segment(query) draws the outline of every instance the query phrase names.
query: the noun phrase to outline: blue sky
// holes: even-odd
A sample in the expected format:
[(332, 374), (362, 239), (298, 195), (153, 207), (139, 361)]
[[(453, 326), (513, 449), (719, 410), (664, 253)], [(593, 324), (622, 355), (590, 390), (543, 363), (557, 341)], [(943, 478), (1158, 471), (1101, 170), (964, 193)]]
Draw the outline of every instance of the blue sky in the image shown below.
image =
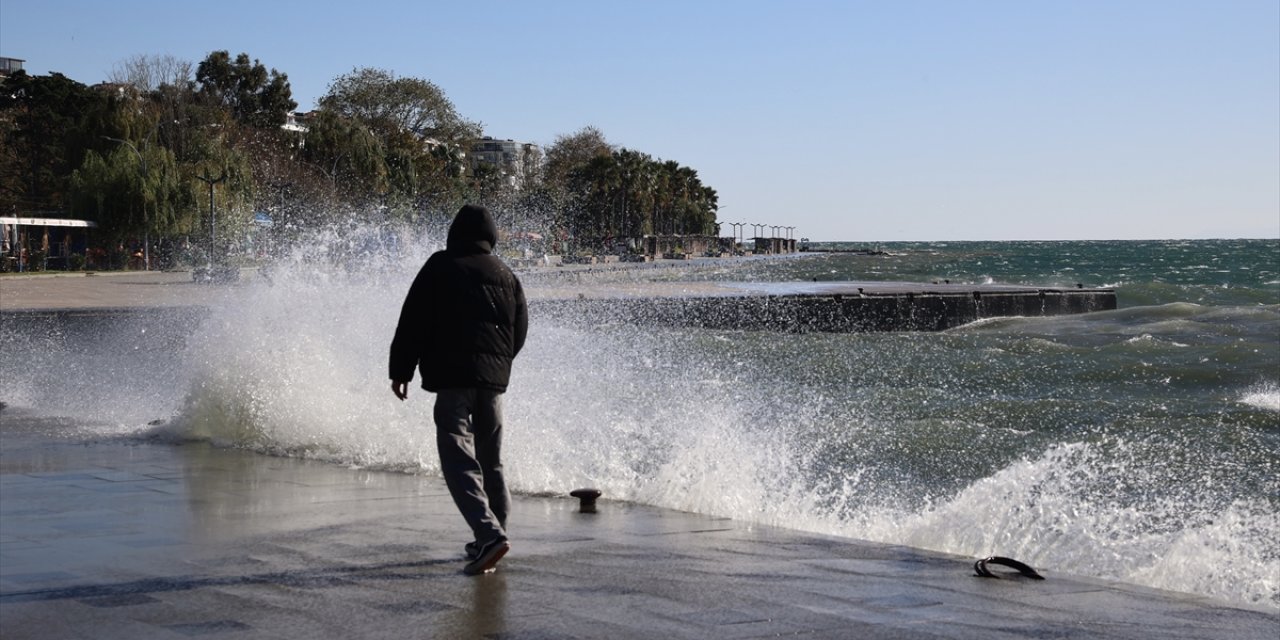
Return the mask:
[(1275, 0), (1089, 0), (665, 1), (426, 2), (146, 1), (0, 0), (0, 55), (24, 59), (30, 73), (58, 71), (89, 85), (105, 79), (117, 63), (136, 54), (166, 54), (197, 62), (215, 49), (243, 52), (287, 74), (301, 110), (310, 109), (335, 77), (363, 65), (436, 82), (465, 117), (483, 123), (487, 135), (545, 144), (588, 125), (599, 127), (611, 142), (692, 167), (719, 192), (723, 221), (795, 226), (796, 237), (851, 241), (1280, 237), (1280, 3)]

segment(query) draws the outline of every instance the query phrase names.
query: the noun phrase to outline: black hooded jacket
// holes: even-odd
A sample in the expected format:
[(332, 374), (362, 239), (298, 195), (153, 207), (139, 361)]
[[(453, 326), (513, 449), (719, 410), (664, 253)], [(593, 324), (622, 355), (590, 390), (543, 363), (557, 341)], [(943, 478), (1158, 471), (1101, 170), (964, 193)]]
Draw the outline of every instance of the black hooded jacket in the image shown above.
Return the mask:
[(482, 388), (502, 392), (507, 388), (513, 359), (523, 347), (527, 332), (527, 305), (519, 280), (502, 261), (491, 253), (497, 242), (497, 228), (487, 209), (467, 204), (459, 211), (449, 229), (446, 248), (431, 255), (416, 277), (405, 300), (390, 351), (389, 372), (392, 382), (412, 381), (415, 365), (420, 370), (423, 388), (431, 392), (452, 388)]

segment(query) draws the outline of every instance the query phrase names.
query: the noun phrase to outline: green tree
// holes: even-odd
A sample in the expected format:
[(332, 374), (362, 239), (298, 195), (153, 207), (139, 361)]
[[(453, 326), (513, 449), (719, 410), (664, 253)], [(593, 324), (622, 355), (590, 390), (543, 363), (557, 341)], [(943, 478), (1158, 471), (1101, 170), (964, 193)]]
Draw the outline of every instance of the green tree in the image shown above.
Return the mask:
[(646, 234), (702, 234), (711, 232), (714, 223), (717, 200), (715, 191), (701, 183), (695, 170), (673, 161), (659, 161), (644, 153), (624, 148), (612, 150), (597, 129), (587, 128), (571, 136), (562, 136), (548, 152), (547, 182), (543, 197), (553, 200), (562, 215), (557, 224), (581, 246), (598, 245), (608, 239), (633, 239)]
[(558, 136), (546, 152), (544, 174), (544, 181), (553, 189), (567, 186), (570, 174), (597, 156), (610, 156), (615, 149), (606, 139), (603, 133), (597, 127), (587, 126), (572, 134)]
[(212, 52), (198, 65), (195, 78), (201, 94), (213, 103), (229, 110), (236, 121), (254, 127), (278, 127), (285, 123), (289, 113), (298, 106), (291, 96), (291, 88), (286, 74), (267, 68), (255, 59), (251, 61), (247, 53), (240, 53), (233, 61), (226, 50)]
[(321, 109), (311, 122), (299, 155), (299, 160), (328, 181), (334, 193), (339, 194), (344, 202), (353, 205), (364, 204), (375, 194), (387, 192), (387, 166), (385, 148), (382, 142), (366, 124), (333, 111)]
[(157, 143), (171, 150), (181, 164), (197, 161), (208, 139), (231, 125), (233, 121), (230, 115), (221, 106), (208, 104), (197, 92), (194, 80), (190, 78), (183, 79), (175, 78), (175, 84), (165, 83), (144, 95), (143, 113), (154, 123)]
[(74, 172), (70, 178), (72, 207), (81, 215), (95, 221), (99, 227), (99, 232), (114, 241), (126, 237), (132, 229), (140, 226), (141, 206), (139, 199), (132, 197), (134, 189), (132, 183), (135, 171), (127, 150), (121, 149), (105, 157), (94, 151), (88, 152), (81, 167)]
[(169, 150), (144, 142), (140, 147), (120, 138), (115, 148), (104, 153), (89, 151), (81, 167), (72, 173), (70, 180), (73, 210), (97, 222), (101, 233), (115, 241), (139, 240), (191, 233), (196, 220), (193, 193)]
[[(571, 134), (557, 136), (553, 144), (547, 148), (543, 170), (542, 197), (553, 213), (548, 225), (555, 235), (572, 239), (575, 243), (582, 239), (598, 237), (601, 232), (599, 221), (595, 218), (590, 200), (601, 180), (592, 178), (590, 174), (596, 171), (607, 171), (606, 166), (598, 163), (612, 155), (614, 148), (599, 128), (587, 126)], [(594, 169), (588, 168), (594, 161), (598, 164)]]
[(427, 154), (415, 156), (418, 179), (418, 190), (413, 203), (414, 208), (421, 212), (443, 216), (455, 210), (466, 201), (469, 193), (466, 181), (466, 163), (462, 148), (457, 144), (440, 143), (429, 144)]
[[(450, 211), (460, 198), (476, 191), (465, 182), (461, 152), (481, 131), (480, 125), (462, 118), (442, 90), (428, 80), (398, 77), (387, 71), (371, 68), (358, 68), (335, 79), (319, 102), (320, 119), (332, 130), (321, 134), (330, 140), (326, 147), (327, 159), (350, 158), (360, 169), (351, 173), (360, 180), (347, 191), (349, 199), (356, 199), (356, 192), (364, 192), (368, 201), (391, 206), (398, 211)], [(379, 149), (353, 133), (356, 129), (368, 132), (378, 143)]]
[(406, 130), (421, 140), (429, 139), (439, 142), (457, 142), (473, 139), (479, 136), (481, 129), (479, 124), (463, 119), (441, 89), (431, 81), (415, 78), (400, 78), (385, 70), (365, 67), (356, 69), (335, 79), (319, 102), (320, 108), (366, 124), (385, 140)]
[[(233, 148), (215, 143), (206, 145), (204, 158), (199, 162), (184, 166), (183, 171), (186, 184), (197, 196), (196, 216), (197, 229), (192, 232), (210, 252), (213, 262), (223, 262), (231, 255), (237, 253), (252, 223), (256, 187), (252, 165), (247, 155)], [(211, 195), (213, 202), (213, 211), (209, 208)]]
[(103, 112), (114, 108), (113, 98), (57, 73), (44, 76), (31, 76), (21, 70), (3, 79), (0, 89), (0, 117), (6, 124), (0, 158), (0, 204), (8, 211), (50, 211), (64, 209), (67, 204), (67, 181), (73, 169), (80, 166), (87, 151), (95, 146), (97, 132), (89, 129), (86, 124), (102, 117)]
[(635, 237), (651, 232), (652, 225), (647, 219), (647, 213), (651, 208), (649, 204), (655, 197), (655, 183), (653, 176), (657, 164), (649, 155), (627, 149), (620, 149), (613, 156), (620, 179), (620, 186), (614, 206), (618, 229), (620, 234), (627, 237)]

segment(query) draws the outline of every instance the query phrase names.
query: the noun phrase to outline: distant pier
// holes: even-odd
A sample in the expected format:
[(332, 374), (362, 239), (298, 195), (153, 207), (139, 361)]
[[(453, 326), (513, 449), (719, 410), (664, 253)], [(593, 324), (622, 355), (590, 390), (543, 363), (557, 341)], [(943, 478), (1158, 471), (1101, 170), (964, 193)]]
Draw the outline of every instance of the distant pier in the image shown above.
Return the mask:
[(887, 252), (882, 250), (861, 248), (857, 249), (817, 248), (806, 246), (802, 246), (799, 250), (800, 253), (828, 253), (847, 254), (877, 256), (884, 256), (891, 255)]
[(1116, 291), (1106, 288), (1053, 288), (1006, 285), (978, 285), (869, 282), (793, 282), (785, 283), (640, 283), (552, 288), (530, 293), (533, 310), (568, 319), (579, 318), (589, 322), (628, 322), (704, 328), (796, 332), (842, 332), (941, 331), (986, 318), (1055, 316), (1117, 309)]

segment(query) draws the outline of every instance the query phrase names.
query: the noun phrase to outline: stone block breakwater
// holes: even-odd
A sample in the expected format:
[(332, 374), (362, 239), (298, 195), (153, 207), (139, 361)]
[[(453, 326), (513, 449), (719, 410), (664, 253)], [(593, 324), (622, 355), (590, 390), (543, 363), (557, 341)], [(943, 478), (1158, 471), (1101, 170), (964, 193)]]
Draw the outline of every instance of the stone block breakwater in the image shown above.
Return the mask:
[[(883, 282), (593, 282), (587, 273), (537, 270), (521, 275), (529, 279), (527, 291), (533, 310), (564, 321), (615, 322), (737, 330), (808, 332), (940, 331), (986, 318), (1055, 316), (1117, 309), (1116, 291), (1109, 288), (1055, 288), (991, 284), (972, 285)], [(6, 280), (0, 283), (0, 315), (113, 315), (150, 309), (169, 309), (177, 313), (190, 313), (212, 305), (232, 304), (241, 285), (196, 285), (184, 274), (154, 272), (101, 279), (82, 277)]]
[(552, 314), (560, 320), (606, 321), (703, 328), (795, 332), (839, 332), (940, 331), (988, 318), (1056, 316), (1117, 309), (1116, 291), (1099, 287), (1069, 289), (998, 285), (935, 285), (908, 283), (823, 282), (819, 283), (644, 283), (552, 290), (530, 296), (534, 311)]

